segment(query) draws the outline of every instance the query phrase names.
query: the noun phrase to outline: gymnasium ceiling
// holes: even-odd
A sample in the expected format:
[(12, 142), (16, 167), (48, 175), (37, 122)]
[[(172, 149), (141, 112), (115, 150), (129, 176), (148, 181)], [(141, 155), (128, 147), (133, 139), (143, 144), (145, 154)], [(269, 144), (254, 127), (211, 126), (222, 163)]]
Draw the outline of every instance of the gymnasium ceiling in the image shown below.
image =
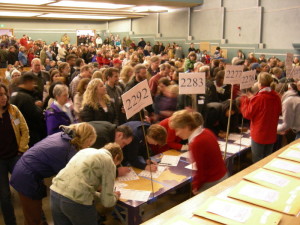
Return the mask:
[(204, 0), (105, 0), (101, 1), (93, 0), (0, 0), (0, 18), (17, 18), (40, 19), (54, 19), (85, 20), (98, 20), (102, 21), (132, 18), (138, 18), (143, 17), (151, 13), (162, 12), (166, 12), (182, 8), (198, 6), (202, 4)]

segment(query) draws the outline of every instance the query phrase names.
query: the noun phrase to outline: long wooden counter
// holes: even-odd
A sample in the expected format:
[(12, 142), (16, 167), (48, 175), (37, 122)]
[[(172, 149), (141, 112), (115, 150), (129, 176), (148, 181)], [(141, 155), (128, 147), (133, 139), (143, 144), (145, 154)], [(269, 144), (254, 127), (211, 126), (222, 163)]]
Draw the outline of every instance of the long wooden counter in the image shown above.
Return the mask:
[[(269, 156), (238, 173), (234, 175), (222, 182), (215, 186), (192, 198), (184, 202), (161, 214), (143, 223), (143, 225), (162, 225), (168, 222), (176, 216), (181, 215), (192, 220), (201, 224), (221, 224), (219, 223), (196, 216), (193, 215), (193, 211), (199, 208), (209, 197), (218, 195), (225, 190), (233, 187), (239, 183), (243, 178), (246, 175), (253, 171), (262, 167), (270, 161), (278, 156), (282, 152), (286, 150), (289, 146), (298, 143), (300, 143), (300, 139), (299, 139), (284, 147)], [(283, 216), (280, 225), (292, 225), (300, 224), (300, 218), (298, 213), (298, 217), (292, 216), (286, 214), (282, 214)], [(300, 178), (299, 181), (300, 184)]]

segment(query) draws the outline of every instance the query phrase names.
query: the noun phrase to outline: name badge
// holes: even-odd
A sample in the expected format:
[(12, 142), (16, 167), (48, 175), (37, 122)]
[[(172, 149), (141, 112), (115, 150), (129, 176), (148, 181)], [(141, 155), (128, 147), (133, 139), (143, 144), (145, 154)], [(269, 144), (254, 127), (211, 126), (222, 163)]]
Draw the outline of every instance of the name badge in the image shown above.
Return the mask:
[(20, 124), (20, 120), (19, 119), (15, 119), (14, 122), (14, 123), (16, 126)]

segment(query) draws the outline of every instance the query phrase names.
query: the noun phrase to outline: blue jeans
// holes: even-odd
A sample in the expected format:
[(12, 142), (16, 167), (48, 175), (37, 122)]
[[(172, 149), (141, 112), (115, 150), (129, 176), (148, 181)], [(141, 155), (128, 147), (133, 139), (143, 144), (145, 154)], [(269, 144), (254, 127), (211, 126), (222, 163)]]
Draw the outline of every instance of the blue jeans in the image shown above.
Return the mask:
[(252, 138), (251, 142), (251, 146), (252, 158), (253, 163), (255, 163), (262, 159), (271, 154), (273, 150), (273, 145), (275, 144), (262, 144), (256, 143)]
[(17, 225), (16, 220), (14, 212), (14, 208), (11, 201), (11, 195), (9, 181), (8, 174), (12, 172), (15, 165), (19, 158), (19, 156), (15, 156), (15, 157), (8, 159), (0, 159), (0, 201), (3, 215), (4, 219), (6, 225)]
[(83, 224), (90, 225), (97, 225), (97, 213), (96, 209), (94, 205), (85, 205), (77, 203), (51, 190), (50, 191), (50, 196), (52, 216), (53, 216), (54, 225), (85, 225)]

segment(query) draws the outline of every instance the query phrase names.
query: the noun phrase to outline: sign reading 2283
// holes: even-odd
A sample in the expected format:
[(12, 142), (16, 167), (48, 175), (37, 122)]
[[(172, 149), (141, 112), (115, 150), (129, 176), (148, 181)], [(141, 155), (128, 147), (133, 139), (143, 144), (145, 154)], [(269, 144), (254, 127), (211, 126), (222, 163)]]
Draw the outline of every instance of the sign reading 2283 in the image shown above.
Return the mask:
[(145, 107), (149, 105), (153, 104), (153, 102), (149, 86), (147, 80), (144, 80), (132, 88), (121, 96), (124, 107), (126, 114), (127, 119), (131, 118), (134, 115), (139, 112)]
[(203, 72), (199, 72), (201, 73), (180, 73), (179, 76), (179, 94), (204, 94), (205, 92), (205, 73)]

